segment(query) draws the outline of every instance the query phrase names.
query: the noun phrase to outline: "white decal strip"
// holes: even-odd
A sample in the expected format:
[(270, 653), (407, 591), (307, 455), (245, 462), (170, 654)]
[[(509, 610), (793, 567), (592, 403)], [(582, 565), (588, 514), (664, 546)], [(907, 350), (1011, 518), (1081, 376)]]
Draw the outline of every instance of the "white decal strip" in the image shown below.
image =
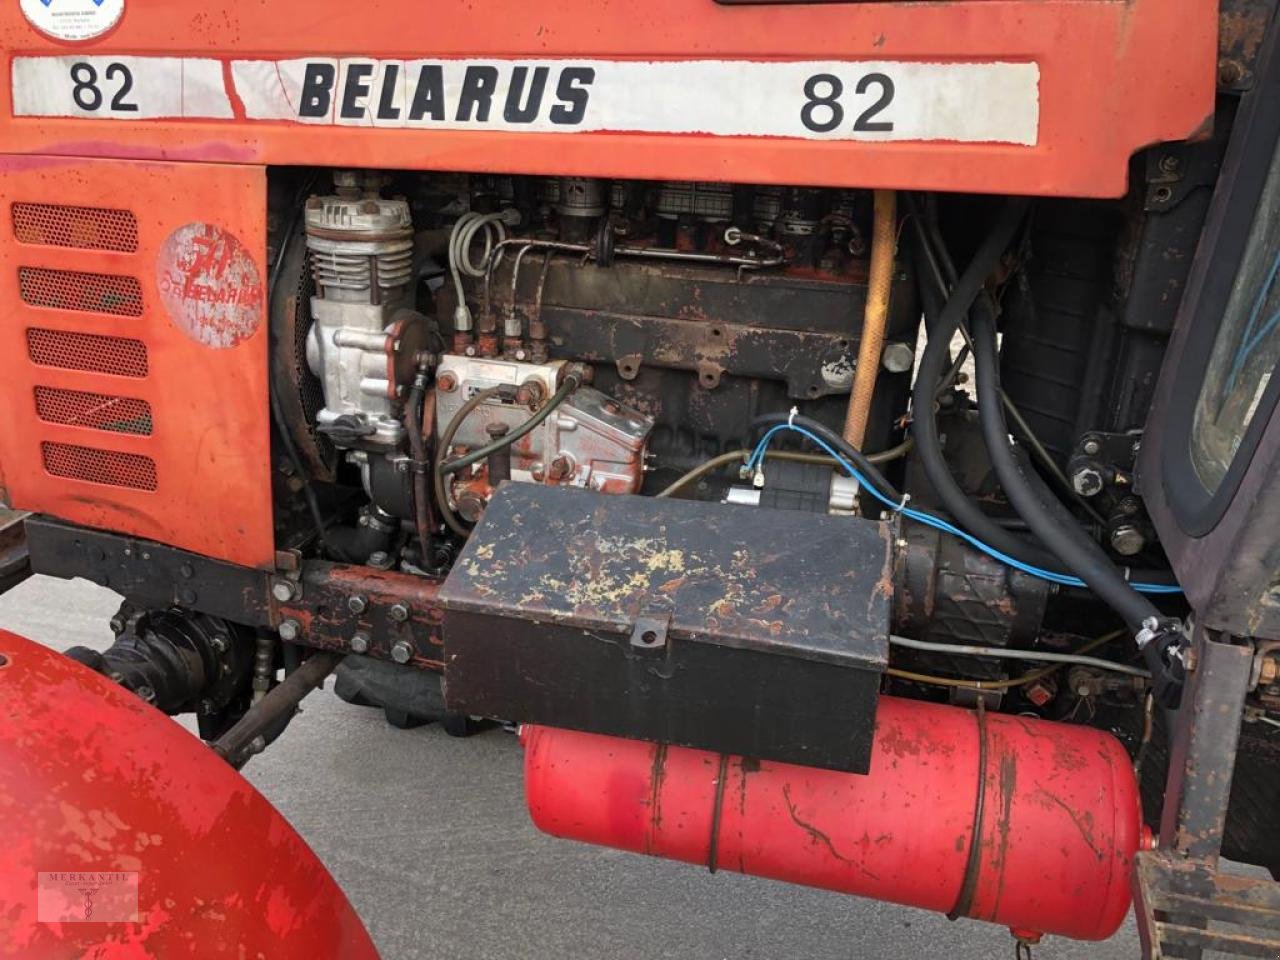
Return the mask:
[[(1035, 145), (1039, 134), (1039, 67), (1032, 62), (934, 63), (903, 61), (811, 61), (406, 60), (308, 58), (232, 61), (232, 80), (248, 119), (308, 124), (397, 128), (578, 133), (600, 131), (831, 140), (988, 142)], [(14, 115), (137, 118), (231, 116), (218, 61), (130, 57), (19, 58), (13, 60)]]
[(15, 57), (11, 70), (14, 117), (76, 117), (96, 119), (135, 120), (179, 118), (231, 119), (234, 115), (224, 87), (221, 62), (214, 59), (116, 56), (67, 56), (59, 57)]

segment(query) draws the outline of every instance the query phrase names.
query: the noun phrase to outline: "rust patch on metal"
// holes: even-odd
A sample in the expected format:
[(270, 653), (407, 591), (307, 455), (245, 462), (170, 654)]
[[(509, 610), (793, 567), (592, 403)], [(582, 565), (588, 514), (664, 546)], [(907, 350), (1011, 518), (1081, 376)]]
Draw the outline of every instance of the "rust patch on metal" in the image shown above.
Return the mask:
[(649, 828), (645, 832), (645, 853), (652, 853), (652, 838), (662, 827), (661, 794), (666, 772), (668, 745), (664, 743), (655, 744), (650, 777), (650, 791), (648, 800), (649, 814)]

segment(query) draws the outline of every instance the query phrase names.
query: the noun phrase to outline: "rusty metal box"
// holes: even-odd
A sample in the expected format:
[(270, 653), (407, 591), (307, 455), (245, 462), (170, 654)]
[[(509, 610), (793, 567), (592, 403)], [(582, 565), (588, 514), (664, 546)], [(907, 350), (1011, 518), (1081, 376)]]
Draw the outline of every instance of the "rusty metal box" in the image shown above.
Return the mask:
[(438, 595), (444, 614), (446, 700), (451, 710), (691, 746), (729, 753), (857, 772), (867, 771), (880, 676), (888, 663), (891, 534), (887, 525), (867, 520), (681, 500), (605, 495), (569, 488), (507, 483), (498, 490)]

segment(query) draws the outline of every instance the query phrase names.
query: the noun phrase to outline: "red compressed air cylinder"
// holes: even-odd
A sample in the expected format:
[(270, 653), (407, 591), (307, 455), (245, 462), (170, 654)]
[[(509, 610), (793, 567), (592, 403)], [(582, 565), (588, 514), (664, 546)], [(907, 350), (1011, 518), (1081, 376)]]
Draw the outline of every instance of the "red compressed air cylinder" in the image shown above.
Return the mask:
[(1022, 933), (1051, 933), (1081, 939), (1105, 939), (1115, 932), (1130, 907), (1129, 878), (1134, 855), (1146, 835), (1140, 819), (1138, 791), (1129, 757), (1115, 737), (1089, 728), (882, 696), (879, 703), (870, 772), (862, 775), (712, 753), (706, 751), (540, 726), (523, 727), (527, 805), (536, 827), (555, 836), (1000, 923)]

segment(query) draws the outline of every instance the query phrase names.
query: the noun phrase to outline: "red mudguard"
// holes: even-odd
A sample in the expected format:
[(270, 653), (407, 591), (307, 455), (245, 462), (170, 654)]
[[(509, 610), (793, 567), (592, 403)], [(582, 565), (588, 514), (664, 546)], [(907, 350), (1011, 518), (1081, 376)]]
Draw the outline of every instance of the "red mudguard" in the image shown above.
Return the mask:
[(172, 958), (236, 958), (377, 960), (377, 950), (344, 894), (311, 849), (256, 789), (177, 723), (92, 671), (26, 639), (0, 630), (0, 922), (0, 956), (25, 960)]

